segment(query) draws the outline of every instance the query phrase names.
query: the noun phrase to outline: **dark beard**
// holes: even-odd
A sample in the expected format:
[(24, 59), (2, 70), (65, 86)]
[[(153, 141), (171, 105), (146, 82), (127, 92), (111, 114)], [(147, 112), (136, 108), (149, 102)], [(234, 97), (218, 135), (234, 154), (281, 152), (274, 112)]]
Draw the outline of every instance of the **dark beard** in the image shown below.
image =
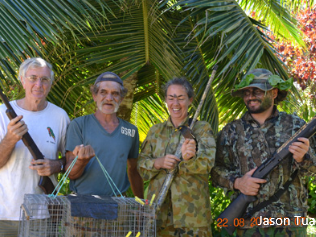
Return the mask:
[(264, 109), (264, 108), (260, 106), (258, 109), (254, 110), (251, 109), (247, 106), (246, 106), (248, 110), (248, 112), (252, 114), (256, 114), (264, 112), (266, 109)]
[[(249, 113), (254, 114), (262, 113), (263, 112), (267, 110), (271, 107), (272, 103), (272, 100), (269, 98), (265, 98), (263, 101), (258, 99), (252, 100), (247, 101), (246, 107), (247, 107)], [(260, 105), (258, 109), (254, 109), (254, 110), (249, 107), (248, 104), (248, 103), (252, 101), (257, 101), (261, 104)]]

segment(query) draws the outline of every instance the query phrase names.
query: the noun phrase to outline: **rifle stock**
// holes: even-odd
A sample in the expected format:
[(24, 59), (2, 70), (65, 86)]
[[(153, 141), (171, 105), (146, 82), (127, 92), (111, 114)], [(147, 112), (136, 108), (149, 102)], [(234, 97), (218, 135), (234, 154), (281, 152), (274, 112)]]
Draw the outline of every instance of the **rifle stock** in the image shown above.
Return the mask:
[[(291, 144), (298, 141), (297, 138), (301, 137), (308, 138), (312, 137), (316, 131), (316, 116), (314, 116), (310, 122), (306, 124), (300, 129), (288, 140), (279, 148), (277, 150), (271, 158), (260, 165), (255, 171), (252, 176), (253, 177), (262, 179), (266, 177), (282, 160), (292, 157), (292, 153), (288, 149)], [(218, 223), (224, 220), (228, 220), (223, 227), (231, 236), (236, 228), (234, 224), (234, 220), (242, 217), (246, 211), (247, 208), (250, 203), (255, 201), (257, 198), (254, 196), (245, 195), (241, 193), (237, 198), (233, 200), (229, 206), (221, 213), (217, 219)]]
[[(45, 159), (43, 155), (28, 132), (27, 133), (23, 135), (22, 140), (23, 142), (30, 152), (35, 160), (41, 159)], [(43, 191), (46, 194), (51, 194), (54, 190), (54, 186), (51, 180), (48, 176), (40, 176), (40, 179), (38, 185)], [(6, 113), (10, 120), (11, 120), (16, 117), (17, 117), (17, 115), (10, 104), (8, 99), (3, 93), (1, 89), (0, 90), (0, 97), (4, 104), (5, 104), (7, 108)]]

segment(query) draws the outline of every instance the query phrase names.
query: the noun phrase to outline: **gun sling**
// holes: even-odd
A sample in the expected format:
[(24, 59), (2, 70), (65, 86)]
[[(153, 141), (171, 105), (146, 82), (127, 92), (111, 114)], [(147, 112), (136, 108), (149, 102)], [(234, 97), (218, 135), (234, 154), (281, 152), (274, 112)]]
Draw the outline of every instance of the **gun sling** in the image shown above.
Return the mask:
[(244, 217), (245, 219), (249, 219), (253, 214), (276, 201), (288, 190), (289, 186), (293, 181), (296, 177), (298, 173), (298, 169), (296, 169), (291, 175), (289, 179), (287, 181), (283, 186), (283, 188), (281, 188), (274, 193), (269, 199), (260, 203), (259, 203), (254, 207), (249, 212), (245, 213)]
[[(179, 129), (180, 131), (182, 136), (186, 139), (194, 139), (196, 144), (196, 153), (198, 150), (198, 143), (190, 128), (186, 126), (182, 126), (184, 125), (181, 126), (176, 129)], [(180, 159), (182, 160), (182, 156)]]

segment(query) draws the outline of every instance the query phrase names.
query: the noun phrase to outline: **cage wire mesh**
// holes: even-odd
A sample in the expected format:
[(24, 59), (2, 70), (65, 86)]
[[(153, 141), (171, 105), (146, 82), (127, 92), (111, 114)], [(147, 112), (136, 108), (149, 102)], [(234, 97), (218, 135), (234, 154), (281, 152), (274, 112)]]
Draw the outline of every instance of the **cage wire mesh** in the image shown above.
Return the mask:
[[(136, 236), (145, 237), (156, 237), (156, 231), (155, 210), (154, 205), (142, 205), (133, 198), (112, 197), (108, 199), (102, 199), (104, 203), (97, 202), (89, 207), (96, 215), (92, 214), (86, 209), (82, 209), (81, 214), (73, 210), (85, 206), (86, 200), (81, 200), (82, 203), (75, 203), (70, 199), (64, 196), (50, 197), (46, 195), (27, 194), (24, 198), (24, 202), (21, 208), (21, 222), (19, 230), (19, 236), (30, 237), (60, 237), (64, 236), (75, 237), (125, 237), (130, 233), (130, 237)], [(82, 198), (78, 196), (77, 200)]]
[(71, 206), (69, 200), (64, 196), (57, 196), (56, 198), (52, 198), (46, 195), (34, 194), (26, 194), (24, 197), (24, 201), (21, 207), (20, 223), (19, 230), (19, 236), (29, 237), (56, 236), (66, 236), (66, 229), (64, 224), (61, 223), (67, 218), (68, 206)]

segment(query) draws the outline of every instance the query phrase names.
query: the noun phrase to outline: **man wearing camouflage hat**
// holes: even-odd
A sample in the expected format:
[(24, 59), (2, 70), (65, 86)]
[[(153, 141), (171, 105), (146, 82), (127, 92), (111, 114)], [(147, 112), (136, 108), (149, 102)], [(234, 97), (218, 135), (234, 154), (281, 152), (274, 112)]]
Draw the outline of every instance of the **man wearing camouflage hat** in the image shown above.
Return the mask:
[[(307, 203), (308, 193), (305, 181), (305, 176), (315, 174), (316, 168), (316, 159), (314, 151), (315, 145), (315, 139), (298, 138), (299, 142), (295, 142), (289, 147), (289, 151), (293, 154), (293, 158), (283, 160), (265, 179), (260, 179), (251, 177), (257, 167), (270, 158), (277, 149), (306, 123), (297, 116), (278, 111), (276, 107), (277, 103), (285, 99), (288, 91), (292, 85), (292, 80), (284, 81), (278, 76), (265, 69), (255, 69), (248, 72), (232, 93), (233, 96), (242, 97), (248, 110), (241, 119), (236, 120), (226, 125), (218, 135), (216, 161), (211, 175), (214, 185), (235, 191), (233, 198), (237, 197), (240, 192), (246, 195), (256, 196), (258, 200), (248, 206), (247, 211), (252, 216), (248, 219), (240, 218), (236, 236), (306, 236), (306, 225), (302, 227), (302, 217), (306, 217), (308, 208)], [(269, 199), (280, 189), (286, 190), (274, 199)], [(254, 207), (259, 210), (253, 213), (251, 211)], [(268, 202), (262, 204), (263, 200)]]

